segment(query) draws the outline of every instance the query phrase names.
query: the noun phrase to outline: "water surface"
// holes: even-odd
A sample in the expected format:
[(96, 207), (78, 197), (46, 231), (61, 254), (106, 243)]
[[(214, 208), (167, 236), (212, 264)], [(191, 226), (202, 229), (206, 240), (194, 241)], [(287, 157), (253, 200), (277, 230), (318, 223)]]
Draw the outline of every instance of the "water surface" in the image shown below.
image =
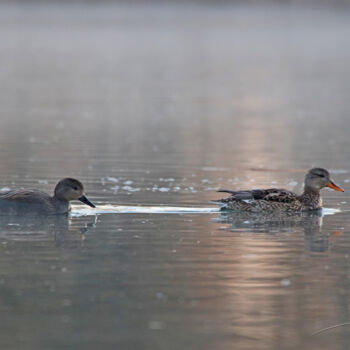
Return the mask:
[[(349, 12), (315, 8), (218, 6), (36, 5), (0, 4), (0, 93), (1, 117), (0, 139), (1, 187), (38, 187), (51, 193), (59, 178), (75, 176), (85, 184), (87, 195), (98, 206), (97, 211), (78, 205), (70, 216), (41, 218), (0, 217), (0, 347), (6, 349), (219, 349), (345, 349), (350, 341), (349, 327), (340, 327), (312, 337), (313, 332), (332, 325), (350, 321), (349, 301), (350, 233), (349, 210), (350, 176), (349, 161), (350, 41)], [(215, 191), (220, 188), (282, 187), (301, 192), (304, 174), (313, 165), (329, 169), (336, 183), (345, 189), (345, 193), (323, 190), (326, 210), (322, 215), (268, 216), (220, 213), (209, 202), (224, 195)]]

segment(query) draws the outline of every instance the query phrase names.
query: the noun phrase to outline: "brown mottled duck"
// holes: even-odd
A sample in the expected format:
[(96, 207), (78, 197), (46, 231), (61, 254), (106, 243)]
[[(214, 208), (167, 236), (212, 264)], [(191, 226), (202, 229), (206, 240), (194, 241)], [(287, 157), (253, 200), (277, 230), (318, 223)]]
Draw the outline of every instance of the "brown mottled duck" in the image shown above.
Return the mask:
[(312, 168), (306, 175), (304, 183), (304, 192), (300, 195), (284, 189), (258, 189), (238, 191), (224, 190), (220, 190), (217, 192), (226, 192), (231, 194), (231, 196), (214, 202), (220, 206), (222, 210), (248, 211), (251, 212), (270, 212), (274, 211), (291, 212), (296, 212), (317, 210), (322, 208), (322, 200), (320, 194), (320, 190), (326, 186), (337, 191), (345, 192), (331, 180), (329, 172), (322, 168)]
[(78, 180), (70, 178), (65, 178), (56, 185), (53, 196), (50, 195), (38, 189), (15, 189), (0, 192), (0, 215), (10, 215), (33, 214), (44, 214), (48, 215), (53, 214), (65, 214), (70, 210), (70, 206), (69, 202), (72, 200), (78, 200), (94, 208), (96, 206), (90, 202), (85, 195), (83, 184)]

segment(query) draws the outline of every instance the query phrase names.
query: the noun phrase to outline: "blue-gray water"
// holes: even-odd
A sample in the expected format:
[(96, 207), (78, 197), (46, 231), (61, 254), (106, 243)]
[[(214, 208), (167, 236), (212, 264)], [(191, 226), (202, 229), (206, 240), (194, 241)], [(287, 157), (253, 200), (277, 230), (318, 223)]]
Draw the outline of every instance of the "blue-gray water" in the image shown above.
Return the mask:
[[(265, 7), (160, 5), (18, 5), (0, 4), (0, 187), (37, 187), (51, 192), (59, 178), (73, 176), (83, 180), (89, 198), (98, 205), (97, 211), (77, 205), (71, 216), (42, 218), (0, 217), (0, 348), (5, 349), (129, 349), (169, 350), (288, 349), (346, 349), (350, 340), (349, 325), (314, 336), (310, 335), (323, 328), (350, 320), (350, 198), (349, 136), (350, 118), (350, 12), (314, 8), (271, 6)], [(314, 165), (329, 169), (336, 183), (345, 189), (345, 193), (323, 190), (326, 211), (322, 215), (270, 216), (249, 216), (242, 214), (219, 214), (209, 201), (223, 196), (215, 192), (218, 188), (284, 187), (301, 192), (304, 173)]]

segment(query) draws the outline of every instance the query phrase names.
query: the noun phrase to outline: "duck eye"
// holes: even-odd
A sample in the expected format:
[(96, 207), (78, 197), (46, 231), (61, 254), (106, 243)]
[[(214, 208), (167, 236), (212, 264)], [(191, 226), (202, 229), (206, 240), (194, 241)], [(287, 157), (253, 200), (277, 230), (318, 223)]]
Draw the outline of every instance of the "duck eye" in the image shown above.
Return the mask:
[(72, 188), (75, 190), (76, 192), (78, 189), (76, 186)]

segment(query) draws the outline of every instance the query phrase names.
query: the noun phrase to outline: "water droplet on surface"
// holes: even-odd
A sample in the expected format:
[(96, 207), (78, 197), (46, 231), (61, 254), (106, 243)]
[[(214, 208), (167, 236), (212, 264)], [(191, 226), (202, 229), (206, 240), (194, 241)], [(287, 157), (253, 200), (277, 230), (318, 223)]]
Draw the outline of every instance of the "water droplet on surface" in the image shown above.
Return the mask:
[(161, 321), (153, 320), (152, 322), (151, 320), (148, 324), (149, 329), (154, 330), (161, 330), (165, 328), (166, 326), (165, 322)]
[(291, 282), (289, 279), (285, 278), (280, 281), (281, 286), (288, 287), (286, 286), (290, 286)]

